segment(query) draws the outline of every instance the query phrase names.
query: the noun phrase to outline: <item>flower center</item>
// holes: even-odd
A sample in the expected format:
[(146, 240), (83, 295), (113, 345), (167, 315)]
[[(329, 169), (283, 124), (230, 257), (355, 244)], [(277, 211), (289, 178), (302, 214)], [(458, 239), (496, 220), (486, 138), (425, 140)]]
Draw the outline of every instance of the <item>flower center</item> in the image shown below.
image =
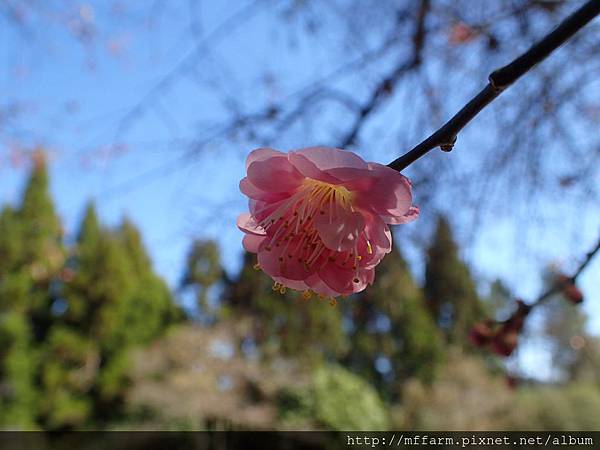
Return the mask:
[(301, 188), (309, 192), (310, 201), (316, 203), (320, 207), (320, 211), (323, 215), (328, 206), (331, 215), (334, 206), (338, 206), (346, 209), (351, 207), (353, 195), (348, 189), (342, 186), (311, 179), (305, 179)]
[(332, 223), (342, 210), (353, 210), (352, 202), (353, 194), (345, 187), (307, 178), (292, 196), (278, 204), (265, 218), (260, 221), (259, 225), (267, 231), (268, 241), (265, 249), (269, 251), (276, 247), (280, 255), (279, 260), (282, 270), (289, 261), (301, 262), (307, 271), (311, 269), (322, 254), (331, 250), (325, 247), (314, 224), (315, 217), (319, 215), (324, 216)]

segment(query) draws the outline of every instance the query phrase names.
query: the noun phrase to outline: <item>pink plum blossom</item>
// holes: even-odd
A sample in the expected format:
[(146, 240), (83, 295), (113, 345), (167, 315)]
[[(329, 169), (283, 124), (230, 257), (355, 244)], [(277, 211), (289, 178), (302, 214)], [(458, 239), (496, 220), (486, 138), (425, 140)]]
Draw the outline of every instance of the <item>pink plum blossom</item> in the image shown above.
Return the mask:
[(411, 182), (398, 172), (384, 165), (365, 161), (350, 151), (325, 147), (312, 147), (284, 153), (268, 148), (259, 148), (250, 153), (246, 162), (247, 176), (240, 181), (240, 189), (249, 199), (249, 213), (240, 214), (236, 224), (244, 232), (243, 245), (246, 250), (258, 255), (258, 267), (275, 281), (274, 289), (283, 291), (287, 288), (304, 291), (307, 298), (312, 292), (325, 297), (343, 296), (362, 291), (374, 281), (374, 268), (391, 249), (392, 239), (388, 224), (403, 224), (416, 219), (420, 211), (412, 204)]

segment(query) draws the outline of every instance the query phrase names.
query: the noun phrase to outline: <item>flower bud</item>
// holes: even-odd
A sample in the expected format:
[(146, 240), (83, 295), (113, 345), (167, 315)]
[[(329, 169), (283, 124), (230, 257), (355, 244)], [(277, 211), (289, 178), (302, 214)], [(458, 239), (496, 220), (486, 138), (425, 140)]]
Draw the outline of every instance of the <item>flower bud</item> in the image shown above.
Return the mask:
[(578, 287), (573, 284), (569, 284), (563, 288), (563, 294), (567, 300), (574, 304), (580, 304), (583, 300), (583, 295), (581, 291)]
[(494, 330), (493, 330), (489, 320), (475, 324), (471, 329), (469, 335), (469, 340), (474, 346), (481, 347), (486, 345), (490, 342), (494, 335)]
[(492, 340), (491, 345), (493, 351), (497, 354), (501, 356), (507, 357), (511, 355), (517, 346), (518, 342), (518, 338), (519, 334), (517, 330), (505, 326)]

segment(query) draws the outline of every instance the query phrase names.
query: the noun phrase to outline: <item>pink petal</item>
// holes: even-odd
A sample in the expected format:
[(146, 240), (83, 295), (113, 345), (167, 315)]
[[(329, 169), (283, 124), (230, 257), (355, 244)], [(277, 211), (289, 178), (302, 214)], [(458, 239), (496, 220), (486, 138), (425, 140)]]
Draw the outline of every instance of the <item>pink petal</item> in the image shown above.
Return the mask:
[(238, 228), (243, 232), (255, 235), (262, 236), (266, 235), (265, 230), (257, 224), (255, 219), (248, 213), (243, 213), (238, 216), (237, 223)]
[(285, 154), (281, 152), (267, 147), (262, 147), (264, 148), (259, 148), (251, 151), (246, 160), (246, 171), (249, 167), (253, 162), (261, 161), (276, 156), (285, 156)]
[(263, 245), (259, 249), (258, 255), (257, 257), (259, 266), (265, 273), (273, 278), (281, 276), (280, 266), (277, 255), (275, 255), (273, 251), (268, 251), (264, 249), (265, 245), (263, 241)]
[(300, 155), (306, 158), (314, 164), (318, 169), (323, 171), (331, 169), (348, 168), (368, 170), (368, 166), (365, 161), (353, 152), (336, 148), (328, 147), (312, 147), (290, 152), (290, 155)]
[(252, 234), (246, 234), (243, 238), (242, 243), (245, 250), (252, 253), (258, 253), (260, 245), (266, 238), (265, 236), (260, 236)]
[(296, 190), (304, 178), (288, 160), (286, 156), (277, 156), (253, 162), (248, 166), (247, 173), (247, 177), (254, 186), (262, 191), (275, 193), (278, 192), (288, 192)]
[(340, 180), (330, 175), (319, 169), (316, 165), (303, 155), (296, 153), (290, 152), (288, 156), (289, 161), (293, 164), (296, 169), (305, 177), (329, 183), (334, 184), (339, 184)]
[(291, 252), (299, 242), (300, 237), (293, 238), (288, 246), (282, 245), (276, 246), (271, 243), (269, 252), (266, 249), (266, 245), (260, 248), (258, 254), (258, 261), (263, 271), (272, 277), (284, 277), (284, 278), (297, 281), (306, 279), (312, 272), (306, 269), (302, 260), (298, 261), (297, 256), (292, 254), (290, 258)]
[(365, 229), (365, 233), (373, 248), (380, 249), (386, 253), (391, 252), (392, 240), (392, 236), (388, 226), (378, 215), (364, 213), (364, 215), (366, 222)]
[(325, 173), (334, 177), (341, 182), (345, 184), (352, 181), (357, 180), (361, 180), (365, 178), (370, 176), (369, 170), (367, 169), (341, 167), (339, 168), (326, 169)]
[(288, 159), (298, 170), (303, 176), (333, 184), (338, 184), (344, 180), (353, 179), (361, 176), (361, 171), (368, 172), (368, 164), (361, 158), (352, 152), (335, 148), (325, 147), (313, 147), (309, 148), (293, 151), (288, 154)]
[[(339, 292), (344, 295), (348, 295), (354, 293), (359, 292), (365, 289), (367, 284), (371, 283), (374, 278), (374, 269), (361, 269), (357, 272), (353, 270), (343, 268), (333, 263), (328, 263), (319, 270), (318, 274), (325, 284), (334, 290)], [(354, 279), (358, 278), (359, 282), (355, 284)]]
[(374, 181), (367, 189), (354, 191), (355, 201), (357, 205), (363, 208), (373, 210), (379, 215), (388, 223), (394, 224), (403, 223), (404, 217), (411, 207), (412, 201), (412, 193), (410, 184), (407, 178), (391, 168), (375, 163), (369, 163), (373, 175), (375, 176)]
[(336, 297), (342, 294), (328, 286), (318, 275), (319, 274), (314, 274), (305, 281), (309, 288), (317, 294), (327, 297)]
[(404, 224), (409, 223), (417, 219), (420, 213), (419, 208), (416, 206), (411, 206), (411, 207), (407, 213), (399, 219), (396, 223), (400, 224)]
[(271, 202), (249, 199), (249, 208), (250, 214), (254, 217), (257, 222), (260, 222), (276, 210), (277, 208), (288, 200), (288, 196), (286, 194), (283, 199)]
[(302, 291), (309, 289), (308, 285), (303, 281), (301, 280), (294, 280), (288, 279), (284, 277), (273, 277), (274, 281), (278, 282), (291, 289)]
[(323, 242), (327, 248), (337, 251), (345, 251), (354, 248), (358, 238), (365, 226), (365, 221), (361, 213), (342, 209), (338, 212), (336, 217), (329, 217), (329, 214), (318, 214), (314, 219), (315, 226)]
[(286, 197), (289, 194), (279, 192), (275, 193), (262, 190), (257, 187), (246, 177), (241, 180), (239, 185), (240, 191), (248, 197), (252, 199), (259, 200), (267, 202), (273, 202), (278, 201)]

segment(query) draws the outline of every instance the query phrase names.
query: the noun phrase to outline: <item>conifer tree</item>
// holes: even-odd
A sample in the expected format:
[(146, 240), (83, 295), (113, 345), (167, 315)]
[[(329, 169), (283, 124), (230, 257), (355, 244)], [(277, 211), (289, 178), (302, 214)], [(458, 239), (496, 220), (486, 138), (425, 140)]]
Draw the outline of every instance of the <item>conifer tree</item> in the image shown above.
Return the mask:
[(169, 288), (165, 281), (155, 273), (149, 256), (146, 250), (139, 231), (129, 219), (125, 219), (117, 233), (117, 240), (120, 241), (128, 259), (132, 266), (135, 285), (132, 297), (127, 303), (128, 311), (125, 317), (126, 323), (135, 324), (131, 328), (131, 334), (128, 340), (134, 345), (146, 343), (163, 332), (169, 325), (182, 318), (182, 313), (175, 303)]
[(211, 312), (208, 303), (208, 294), (210, 289), (221, 281), (225, 281), (226, 275), (221, 266), (219, 250), (215, 242), (211, 240), (195, 240), (192, 244), (189, 252), (187, 256), (185, 271), (181, 283), (182, 288), (191, 288), (195, 291), (196, 303), (199, 310), (206, 318), (211, 318)]
[(54, 429), (80, 426), (93, 420), (101, 421), (118, 417), (122, 400), (127, 388), (128, 352), (136, 345), (145, 343), (160, 334), (175, 317), (176, 310), (167, 286), (153, 271), (137, 230), (128, 220), (115, 232), (101, 227), (94, 206), (90, 204), (86, 209), (73, 254), (65, 269), (63, 291), (65, 306), (64, 312), (53, 327), (46, 346), (43, 376), (43, 383), (46, 396), (43, 409), (47, 426)]
[(43, 341), (52, 319), (51, 312), (52, 304), (56, 299), (55, 282), (64, 261), (65, 254), (62, 242), (62, 228), (49, 191), (49, 180), (45, 156), (41, 149), (34, 153), (32, 169), (17, 216), (19, 227), (21, 247), (19, 258), (19, 270), (28, 271), (32, 284), (27, 295), (27, 300), (35, 335), (36, 341)]
[(374, 285), (348, 304), (349, 316), (352, 324), (350, 333), (351, 349), (346, 358), (346, 363), (354, 370), (373, 383), (385, 398), (397, 401), (401, 384), (409, 378), (414, 377), (426, 382), (432, 381), (442, 355), (441, 336), (430, 315), (421, 289), (417, 286), (400, 251), (396, 248), (378, 265)]
[(44, 153), (40, 150), (34, 153), (33, 166), (20, 203), (15, 209), (6, 207), (0, 215), (0, 292), (0, 386), (0, 424), (18, 427), (28, 427), (35, 423), (38, 413), (38, 396), (36, 385), (39, 372), (39, 344), (45, 340), (52, 321), (52, 308), (56, 298), (56, 280), (64, 259), (61, 225), (50, 196), (48, 176)]
[(19, 269), (20, 246), (22, 242), (20, 238), (16, 211), (7, 206), (0, 213), (0, 284), (0, 428), (29, 428), (33, 426), (37, 415), (36, 407), (37, 395), (35, 384), (35, 376), (37, 357), (33, 344), (33, 334), (28, 312), (27, 294), (30, 288), (30, 283), (25, 271)]
[(450, 225), (445, 217), (439, 217), (432, 243), (428, 250), (425, 277), (425, 294), (435, 321), (444, 333), (448, 342), (461, 346), (467, 344), (467, 337), (471, 327), (485, 316), (485, 308), (478, 296), (475, 284), (465, 263), (460, 259), (458, 247), (453, 237)]
[(52, 429), (77, 427), (94, 418), (102, 407), (107, 406), (114, 397), (105, 395), (104, 371), (112, 364), (112, 355), (107, 355), (107, 347), (113, 347), (112, 339), (115, 332), (115, 318), (111, 310), (118, 306), (122, 299), (131, 295), (131, 282), (122, 249), (114, 241), (108, 231), (101, 228), (93, 205), (88, 205), (73, 253), (66, 266), (63, 289), (65, 305), (64, 312), (53, 326), (46, 344), (42, 378), (43, 388), (46, 394), (42, 405), (45, 427)]

